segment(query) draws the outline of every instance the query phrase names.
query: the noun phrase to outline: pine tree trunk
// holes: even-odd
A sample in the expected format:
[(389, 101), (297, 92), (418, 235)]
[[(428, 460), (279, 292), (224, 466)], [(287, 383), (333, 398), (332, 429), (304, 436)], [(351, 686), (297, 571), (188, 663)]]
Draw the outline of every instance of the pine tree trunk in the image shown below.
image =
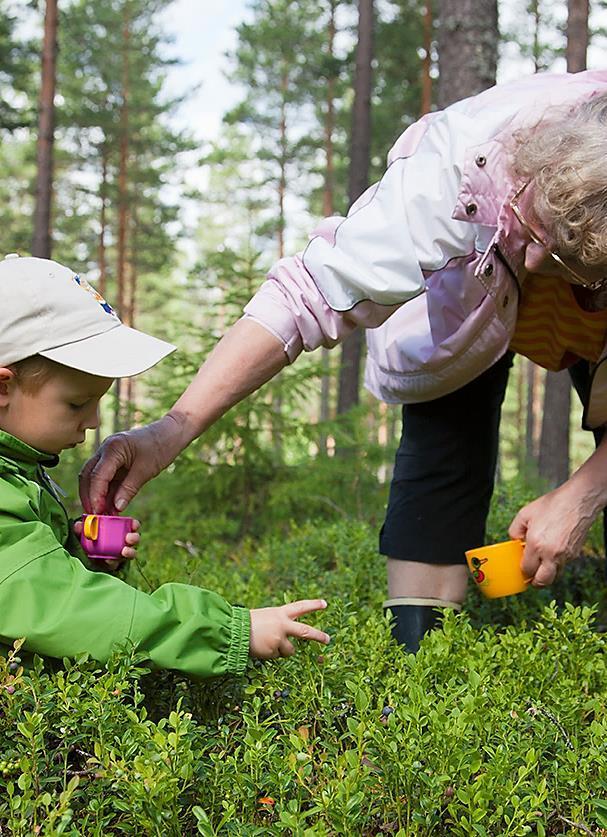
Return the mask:
[(439, 29), (438, 39), (439, 67), (438, 101), (440, 109), (464, 97), (471, 96), (495, 84), (498, 49), (498, 23), (497, 0), (440, 0)]
[(525, 449), (526, 441), (525, 424), (526, 420), (525, 403), (525, 387), (523, 358), (519, 356), (516, 366), (517, 404), (516, 414), (517, 428), (517, 470), (519, 474), (523, 474), (525, 467)]
[(524, 362), (527, 374), (527, 399), (526, 422), (526, 458), (527, 468), (532, 465), (534, 471), (537, 465), (537, 452), (535, 448), (535, 416), (534, 407), (536, 398), (537, 380), (537, 373), (538, 367), (531, 361), (525, 358)]
[[(565, 373), (556, 373), (548, 372), (546, 378), (544, 405), (544, 413), (540, 446), (539, 473), (552, 485), (559, 485), (568, 478), (570, 469), (570, 418), (571, 384), (569, 376)], [(578, 72), (585, 69), (588, 41), (588, 0), (569, 0), (568, 5), (567, 40), (567, 71)]]
[[(287, 178), (286, 173), (286, 163), (288, 154), (287, 143), (287, 100), (289, 89), (289, 76), (287, 67), (284, 66), (281, 78), (281, 112), (279, 126), (279, 142), (281, 151), (280, 162), (280, 170), (278, 186), (278, 258), (283, 259), (285, 252), (285, 246), (284, 233), (286, 225), (285, 216), (285, 202)], [(283, 401), (280, 378), (270, 385), (269, 389), (272, 406), (271, 435), (275, 456), (278, 461), (282, 460), (283, 450), (283, 442), (281, 429), (282, 409)]]
[(282, 74), (281, 83), (281, 111), (279, 131), (279, 142), (281, 151), (280, 170), (278, 189), (279, 218), (278, 227), (278, 258), (283, 259), (285, 251), (284, 235), (285, 225), (286, 164), (287, 156), (287, 130), (286, 107), (287, 99), (289, 88), (289, 78), (287, 68), (285, 67)]
[[(325, 217), (333, 216), (334, 210), (334, 185), (335, 181), (334, 160), (335, 101), (335, 86), (336, 80), (332, 69), (327, 79), (326, 90), (326, 106), (324, 128), (324, 141), (325, 163), (323, 198), (323, 213)], [(328, 421), (330, 416), (331, 379), (330, 372), (330, 361), (329, 350), (321, 348), (321, 366), (322, 370), (319, 415), (321, 424)], [(336, 2), (331, 0), (328, 27), (327, 52), (331, 67), (333, 67), (334, 45), (336, 30), (335, 16)], [(324, 433), (319, 437), (319, 451), (321, 455), (325, 455), (327, 451), (327, 439)]]
[[(137, 289), (137, 269), (134, 255), (135, 251), (135, 246), (134, 246), (129, 259), (128, 292), (128, 307), (127, 311), (126, 324), (135, 329), (136, 319)], [(124, 414), (125, 426), (130, 427), (135, 420), (135, 415), (137, 410), (136, 403), (136, 377), (132, 376), (125, 380), (127, 381)], [(133, 213), (135, 228), (137, 222), (135, 213)], [(135, 245), (135, 232), (133, 232), (133, 244)]]
[(423, 26), (423, 40), (424, 56), (422, 62), (422, 85), (421, 116), (430, 112), (432, 104), (432, 79), (431, 75), (432, 31), (433, 27), (432, 12), (432, 5), (431, 0), (427, 0), (424, 11)]
[[(359, 0), (358, 41), (356, 55), (356, 68), (350, 158), (348, 196), (351, 205), (368, 187), (369, 174), (371, 130), (371, 95), (374, 17), (373, 0)], [(337, 410), (340, 414), (359, 404), (360, 369), (361, 365), (363, 333), (361, 329), (357, 329), (344, 340), (342, 345)]]
[[(107, 279), (106, 246), (106, 234), (107, 220), (106, 216), (107, 208), (106, 198), (108, 177), (107, 166), (107, 147), (104, 141), (101, 147), (101, 180), (99, 193), (101, 202), (100, 209), (98, 249), (98, 263), (99, 271), (98, 290), (103, 297), (106, 297)], [(95, 448), (99, 447), (101, 443), (102, 433), (101, 423), (100, 421), (95, 429)]]
[(567, 71), (573, 73), (585, 70), (587, 65), (587, 53), (589, 37), (588, 21), (589, 15), (589, 0), (568, 0), (567, 40), (566, 49)]
[(104, 142), (101, 152), (101, 180), (99, 192), (100, 198), (99, 236), (98, 241), (98, 262), (99, 272), (98, 289), (101, 295), (105, 298), (107, 291), (107, 272), (106, 249), (107, 215), (107, 192), (108, 180), (107, 157), (108, 151)]
[(334, 214), (334, 186), (335, 182), (334, 159), (335, 102), (335, 88), (336, 80), (333, 69), (334, 49), (336, 29), (335, 15), (336, 5), (335, 0), (330, 5), (330, 14), (327, 32), (327, 52), (331, 74), (327, 77), (326, 90), (326, 107), (324, 125), (324, 141), (325, 163), (323, 198), (323, 216), (328, 217)]
[(530, 360), (526, 360), (527, 376), (527, 411), (526, 434), (526, 453), (527, 473), (531, 475), (537, 475), (542, 416), (543, 388), (545, 372), (538, 366)]
[(32, 245), (32, 255), (41, 258), (51, 258), (51, 208), (53, 184), (54, 105), (56, 78), (56, 68), (58, 13), (57, 0), (47, 0), (45, 12), (39, 109), (37, 151), (36, 199), (34, 213), (34, 227)]
[(570, 398), (571, 388), (569, 376), (566, 371), (556, 372), (548, 372), (546, 376), (546, 383), (544, 395), (544, 405), (539, 457), (539, 474), (553, 487), (559, 485), (568, 479), (569, 475), (570, 411)]
[(533, 39), (532, 52), (534, 64), (534, 72), (538, 72), (542, 69), (540, 37), (541, 16), (539, 4), (539, 0), (532, 0), (529, 9), (533, 19)]
[[(127, 240), (129, 221), (128, 172), (129, 142), (129, 97), (130, 91), (129, 72), (130, 24), (127, 11), (125, 7), (123, 22), (122, 35), (122, 72), (121, 93), (119, 159), (118, 188), (118, 216), (116, 296), (119, 317), (123, 317), (125, 312), (126, 294)], [(124, 388), (118, 378), (115, 387), (116, 398), (115, 411), (114, 432), (122, 429), (123, 399)]]

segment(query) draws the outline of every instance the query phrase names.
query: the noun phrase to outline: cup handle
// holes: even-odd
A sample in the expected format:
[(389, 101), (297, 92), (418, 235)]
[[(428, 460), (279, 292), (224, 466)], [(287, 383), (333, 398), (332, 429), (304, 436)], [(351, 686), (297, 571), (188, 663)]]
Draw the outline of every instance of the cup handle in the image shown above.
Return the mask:
[(83, 527), (83, 531), (84, 537), (92, 541), (96, 541), (98, 536), (98, 525), (99, 521), (97, 515), (87, 515), (84, 520)]

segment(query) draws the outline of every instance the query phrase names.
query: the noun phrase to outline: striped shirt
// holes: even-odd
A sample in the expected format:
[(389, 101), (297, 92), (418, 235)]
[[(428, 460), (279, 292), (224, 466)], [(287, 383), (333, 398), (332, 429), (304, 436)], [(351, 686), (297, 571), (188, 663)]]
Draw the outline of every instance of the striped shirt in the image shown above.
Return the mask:
[(558, 371), (568, 367), (581, 358), (594, 363), (599, 359), (604, 346), (607, 332), (607, 310), (589, 312), (582, 309), (576, 299), (571, 285), (560, 278), (529, 274), (523, 284), (519, 305), (518, 318), (510, 349), (527, 357), (542, 367), (552, 371)]

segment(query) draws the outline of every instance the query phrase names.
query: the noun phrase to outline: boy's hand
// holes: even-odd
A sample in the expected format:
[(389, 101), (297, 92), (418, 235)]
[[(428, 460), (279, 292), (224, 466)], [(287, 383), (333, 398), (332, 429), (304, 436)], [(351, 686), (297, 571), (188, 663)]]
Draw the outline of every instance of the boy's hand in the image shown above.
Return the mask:
[(304, 623), (293, 621), (300, 617), (312, 612), (326, 608), (327, 604), (323, 599), (296, 601), (282, 606), (254, 609), (250, 611), (251, 626), (250, 635), (250, 656), (260, 659), (271, 659), (283, 656), (292, 656), (296, 650), (287, 637), (295, 637), (307, 640), (314, 640), (327, 645), (330, 641), (329, 635)]
[[(133, 518), (132, 531), (126, 535), (126, 545), (123, 549), (121, 555), (121, 559), (97, 561), (95, 563), (101, 567), (113, 571), (117, 570), (123, 565), (125, 561), (136, 557), (136, 549), (140, 539), (140, 535), (138, 531), (141, 525), (139, 520)], [(74, 532), (79, 539), (82, 532), (83, 523), (82, 520), (77, 520), (74, 524)]]

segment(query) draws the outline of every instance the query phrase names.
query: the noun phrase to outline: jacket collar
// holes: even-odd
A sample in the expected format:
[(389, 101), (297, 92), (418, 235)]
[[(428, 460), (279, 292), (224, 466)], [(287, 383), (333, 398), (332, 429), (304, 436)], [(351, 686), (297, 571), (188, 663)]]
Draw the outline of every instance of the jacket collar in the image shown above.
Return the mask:
[(469, 148), (466, 153), (458, 197), (452, 217), (495, 230), (477, 269), (477, 276), (481, 273), (486, 260), (492, 256), (493, 246), (497, 247), (520, 284), (526, 273), (524, 266), (525, 249), (530, 240), (528, 233), (519, 224), (510, 206), (510, 201), (524, 183), (518, 178), (514, 178), (510, 171), (511, 156), (508, 147), (508, 137), (499, 134), (497, 138)]
[(498, 225), (500, 215), (504, 206), (515, 193), (521, 184), (512, 175), (510, 171), (511, 154), (506, 147), (506, 138), (498, 137), (468, 148), (465, 155), (458, 197), (452, 216), (455, 219), (493, 227)]
[(54, 467), (59, 461), (59, 456), (40, 451), (30, 446), (24, 442), (4, 431), (0, 429), (0, 458), (4, 458), (28, 465), (41, 465), (45, 467)]

